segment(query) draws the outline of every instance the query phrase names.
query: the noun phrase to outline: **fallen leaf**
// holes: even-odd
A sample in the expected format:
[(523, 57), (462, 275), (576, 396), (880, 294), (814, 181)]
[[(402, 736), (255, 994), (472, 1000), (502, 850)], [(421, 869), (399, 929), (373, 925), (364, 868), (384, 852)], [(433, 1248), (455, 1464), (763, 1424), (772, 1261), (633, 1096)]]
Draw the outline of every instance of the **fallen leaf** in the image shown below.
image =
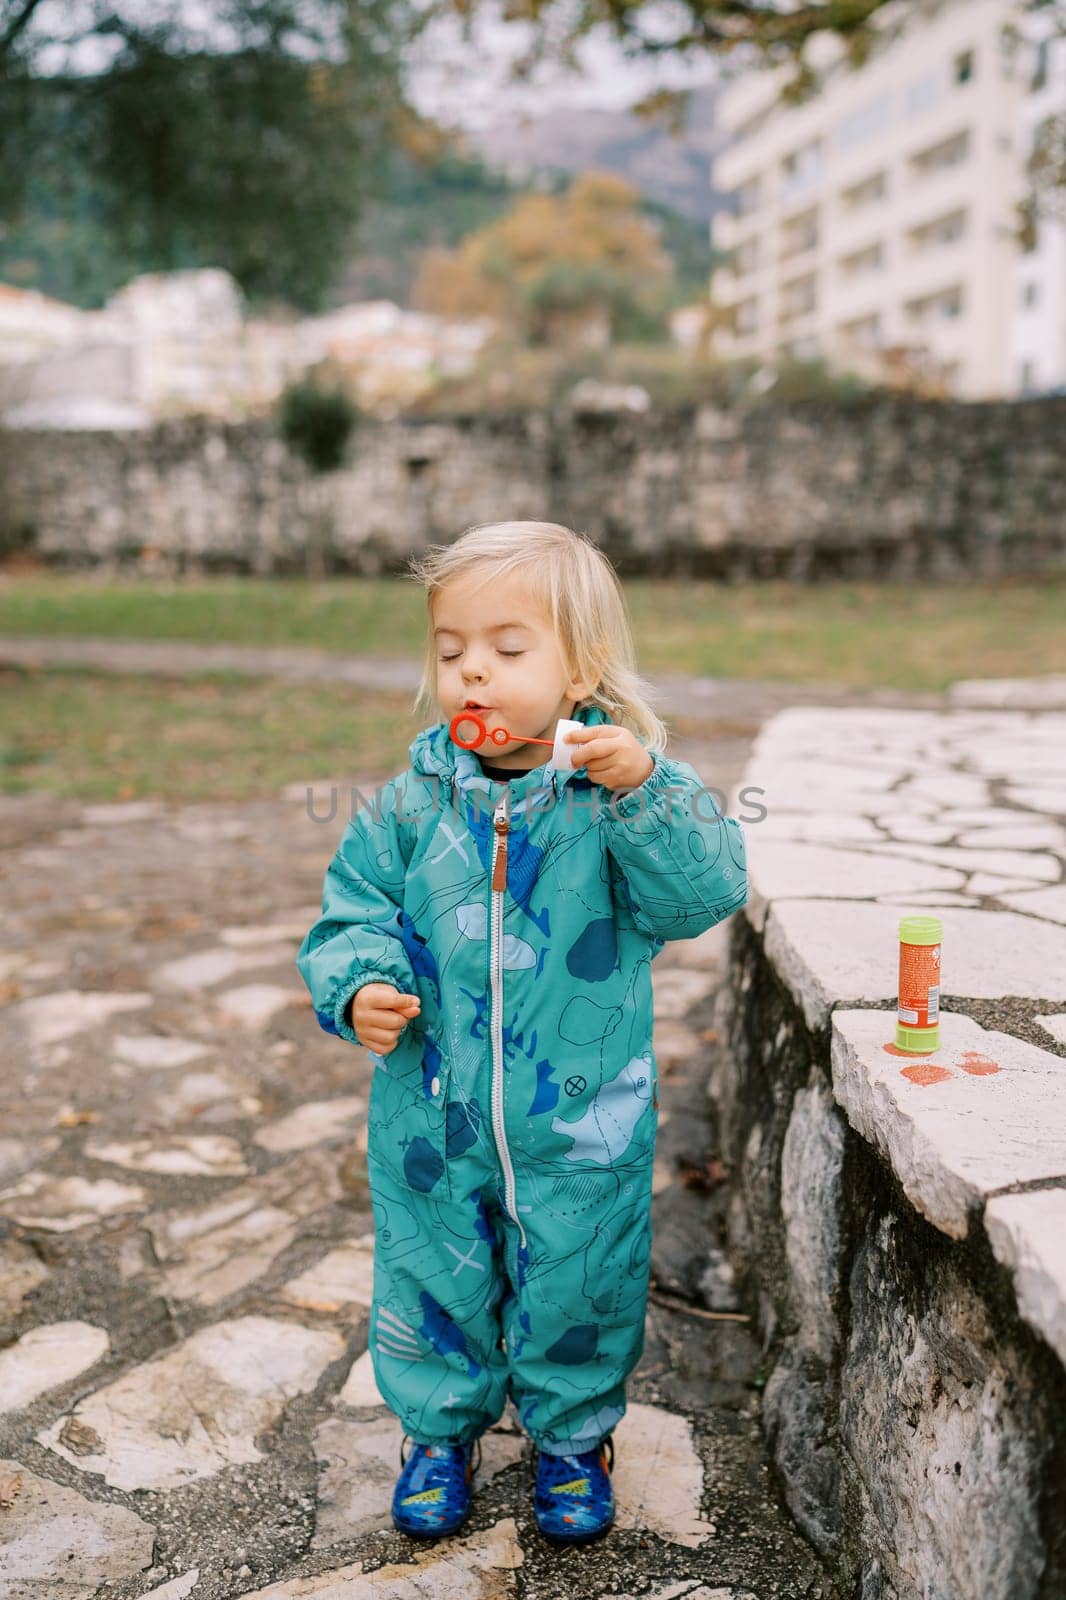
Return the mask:
[(101, 1453), (104, 1448), (104, 1441), (96, 1430), (74, 1415), (69, 1415), (58, 1436), (60, 1442), (75, 1455), (88, 1455)]
[(710, 1192), (726, 1180), (727, 1169), (717, 1156), (709, 1155), (701, 1166), (680, 1157), (676, 1164), (680, 1182), (687, 1188), (704, 1192)]

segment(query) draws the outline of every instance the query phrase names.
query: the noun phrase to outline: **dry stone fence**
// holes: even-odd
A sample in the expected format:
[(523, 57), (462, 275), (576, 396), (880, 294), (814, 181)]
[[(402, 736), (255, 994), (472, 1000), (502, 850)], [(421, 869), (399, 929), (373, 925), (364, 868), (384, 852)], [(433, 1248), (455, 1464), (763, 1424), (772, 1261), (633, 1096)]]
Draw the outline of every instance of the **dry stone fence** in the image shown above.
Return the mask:
[(888, 397), (729, 408), (693, 405), (643, 414), (563, 410), (429, 420), (359, 421), (339, 469), (316, 474), (291, 452), (270, 419), (230, 425), (201, 417), (170, 421), (149, 430), (101, 433), (19, 431), (0, 436), (0, 543), (23, 545), (55, 565), (136, 563), (152, 570), (372, 574), (397, 570), (411, 551), (455, 537), (465, 526), (502, 517), (550, 517), (590, 532), (624, 573), (680, 573), (728, 579), (852, 577), (929, 578), (1056, 571), (1066, 565), (1066, 479), (1061, 470), (1061, 442), (1066, 433), (1066, 396), (1011, 403), (965, 404)]

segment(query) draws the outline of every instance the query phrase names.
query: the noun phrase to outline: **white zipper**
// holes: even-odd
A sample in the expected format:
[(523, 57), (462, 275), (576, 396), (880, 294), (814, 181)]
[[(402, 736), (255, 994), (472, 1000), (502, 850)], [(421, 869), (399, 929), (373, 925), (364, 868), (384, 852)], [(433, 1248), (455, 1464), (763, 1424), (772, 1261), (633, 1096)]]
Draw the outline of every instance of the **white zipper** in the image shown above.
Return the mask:
[[(508, 792), (506, 788), (493, 813), (493, 846), (490, 877), (490, 982), (492, 1002), (491, 1024), (492, 1070), (491, 1095), (493, 1135), (504, 1178), (504, 1207), (518, 1227), (522, 1248), (526, 1248), (526, 1236), (518, 1214), (515, 1173), (507, 1143), (504, 1120), (503, 1004), (503, 919), (506, 884), (508, 816)], [(498, 878), (502, 880), (500, 888), (494, 887)]]

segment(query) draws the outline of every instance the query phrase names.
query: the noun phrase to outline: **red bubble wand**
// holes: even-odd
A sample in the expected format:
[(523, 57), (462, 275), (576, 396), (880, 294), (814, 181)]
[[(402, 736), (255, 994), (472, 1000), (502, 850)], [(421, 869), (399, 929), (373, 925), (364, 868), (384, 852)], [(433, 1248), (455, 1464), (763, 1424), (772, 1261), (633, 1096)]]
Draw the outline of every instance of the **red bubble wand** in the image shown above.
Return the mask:
[[(476, 750), (488, 740), (501, 747), (512, 739), (519, 739), (524, 743), (537, 743), (553, 748), (552, 765), (558, 769), (573, 770), (573, 758), (576, 752), (565, 742), (567, 733), (572, 729), (584, 727), (583, 723), (570, 719), (561, 719), (557, 722), (555, 740), (549, 740), (515, 735), (502, 727), (489, 730), (481, 717), (469, 711), (464, 711), (453, 717), (449, 724), (449, 733), (452, 740), (463, 749)], [(474, 725), (474, 737), (464, 737), (461, 731), (464, 725)]]
[[(554, 746), (554, 741), (514, 735), (503, 727), (488, 730), (484, 720), (478, 716), (465, 711), (453, 717), (449, 725), (450, 738), (463, 749), (476, 749), (488, 739), (501, 746), (514, 738), (522, 738), (522, 742)], [(465, 738), (461, 736), (459, 729), (466, 723), (473, 724), (475, 729), (474, 736)]]

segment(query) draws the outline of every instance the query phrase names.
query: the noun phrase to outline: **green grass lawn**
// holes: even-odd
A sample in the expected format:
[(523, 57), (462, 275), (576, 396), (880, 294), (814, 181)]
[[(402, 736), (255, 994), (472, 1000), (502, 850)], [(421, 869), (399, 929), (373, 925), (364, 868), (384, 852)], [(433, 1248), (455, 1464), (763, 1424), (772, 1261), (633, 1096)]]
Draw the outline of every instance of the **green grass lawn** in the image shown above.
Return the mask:
[[(98, 676), (79, 670), (30, 672), (0, 667), (0, 792), (15, 794), (35, 789), (83, 799), (244, 799), (275, 794), (284, 783), (385, 777), (405, 763), (408, 745), (419, 727), (407, 695), (370, 694), (348, 686), (251, 679), (221, 674), (169, 679)], [(939, 689), (962, 677), (1066, 673), (1066, 579), (916, 588), (853, 583), (806, 588), (777, 583), (736, 587), (694, 582), (629, 582), (626, 587), (642, 670), (868, 687)], [(168, 584), (0, 574), (0, 633), (33, 633), (313, 647), (341, 653), (418, 657), (422, 647), (425, 603), (414, 585), (396, 581), (273, 581), (229, 579)]]
[[(1066, 581), (1066, 575), (1053, 579), (916, 586), (845, 583), (807, 587), (778, 582), (737, 586), (700, 582), (635, 580), (626, 584), (640, 664), (645, 671), (934, 690), (962, 677), (1030, 675), (1066, 670)], [(415, 584), (401, 580), (282, 580), (226, 579), (169, 583), (0, 575), (0, 633), (74, 634), (316, 648), (339, 653), (418, 657), (424, 644), (424, 601)]]
[(325, 779), (345, 784), (365, 775), (380, 781), (406, 763), (407, 746), (421, 725), (410, 711), (410, 696), (363, 695), (353, 688), (217, 675), (185, 680), (100, 676), (74, 671), (23, 672), (0, 668), (0, 792), (11, 795), (34, 789), (88, 801), (127, 800), (155, 797), (176, 801), (268, 799), (285, 784)]

